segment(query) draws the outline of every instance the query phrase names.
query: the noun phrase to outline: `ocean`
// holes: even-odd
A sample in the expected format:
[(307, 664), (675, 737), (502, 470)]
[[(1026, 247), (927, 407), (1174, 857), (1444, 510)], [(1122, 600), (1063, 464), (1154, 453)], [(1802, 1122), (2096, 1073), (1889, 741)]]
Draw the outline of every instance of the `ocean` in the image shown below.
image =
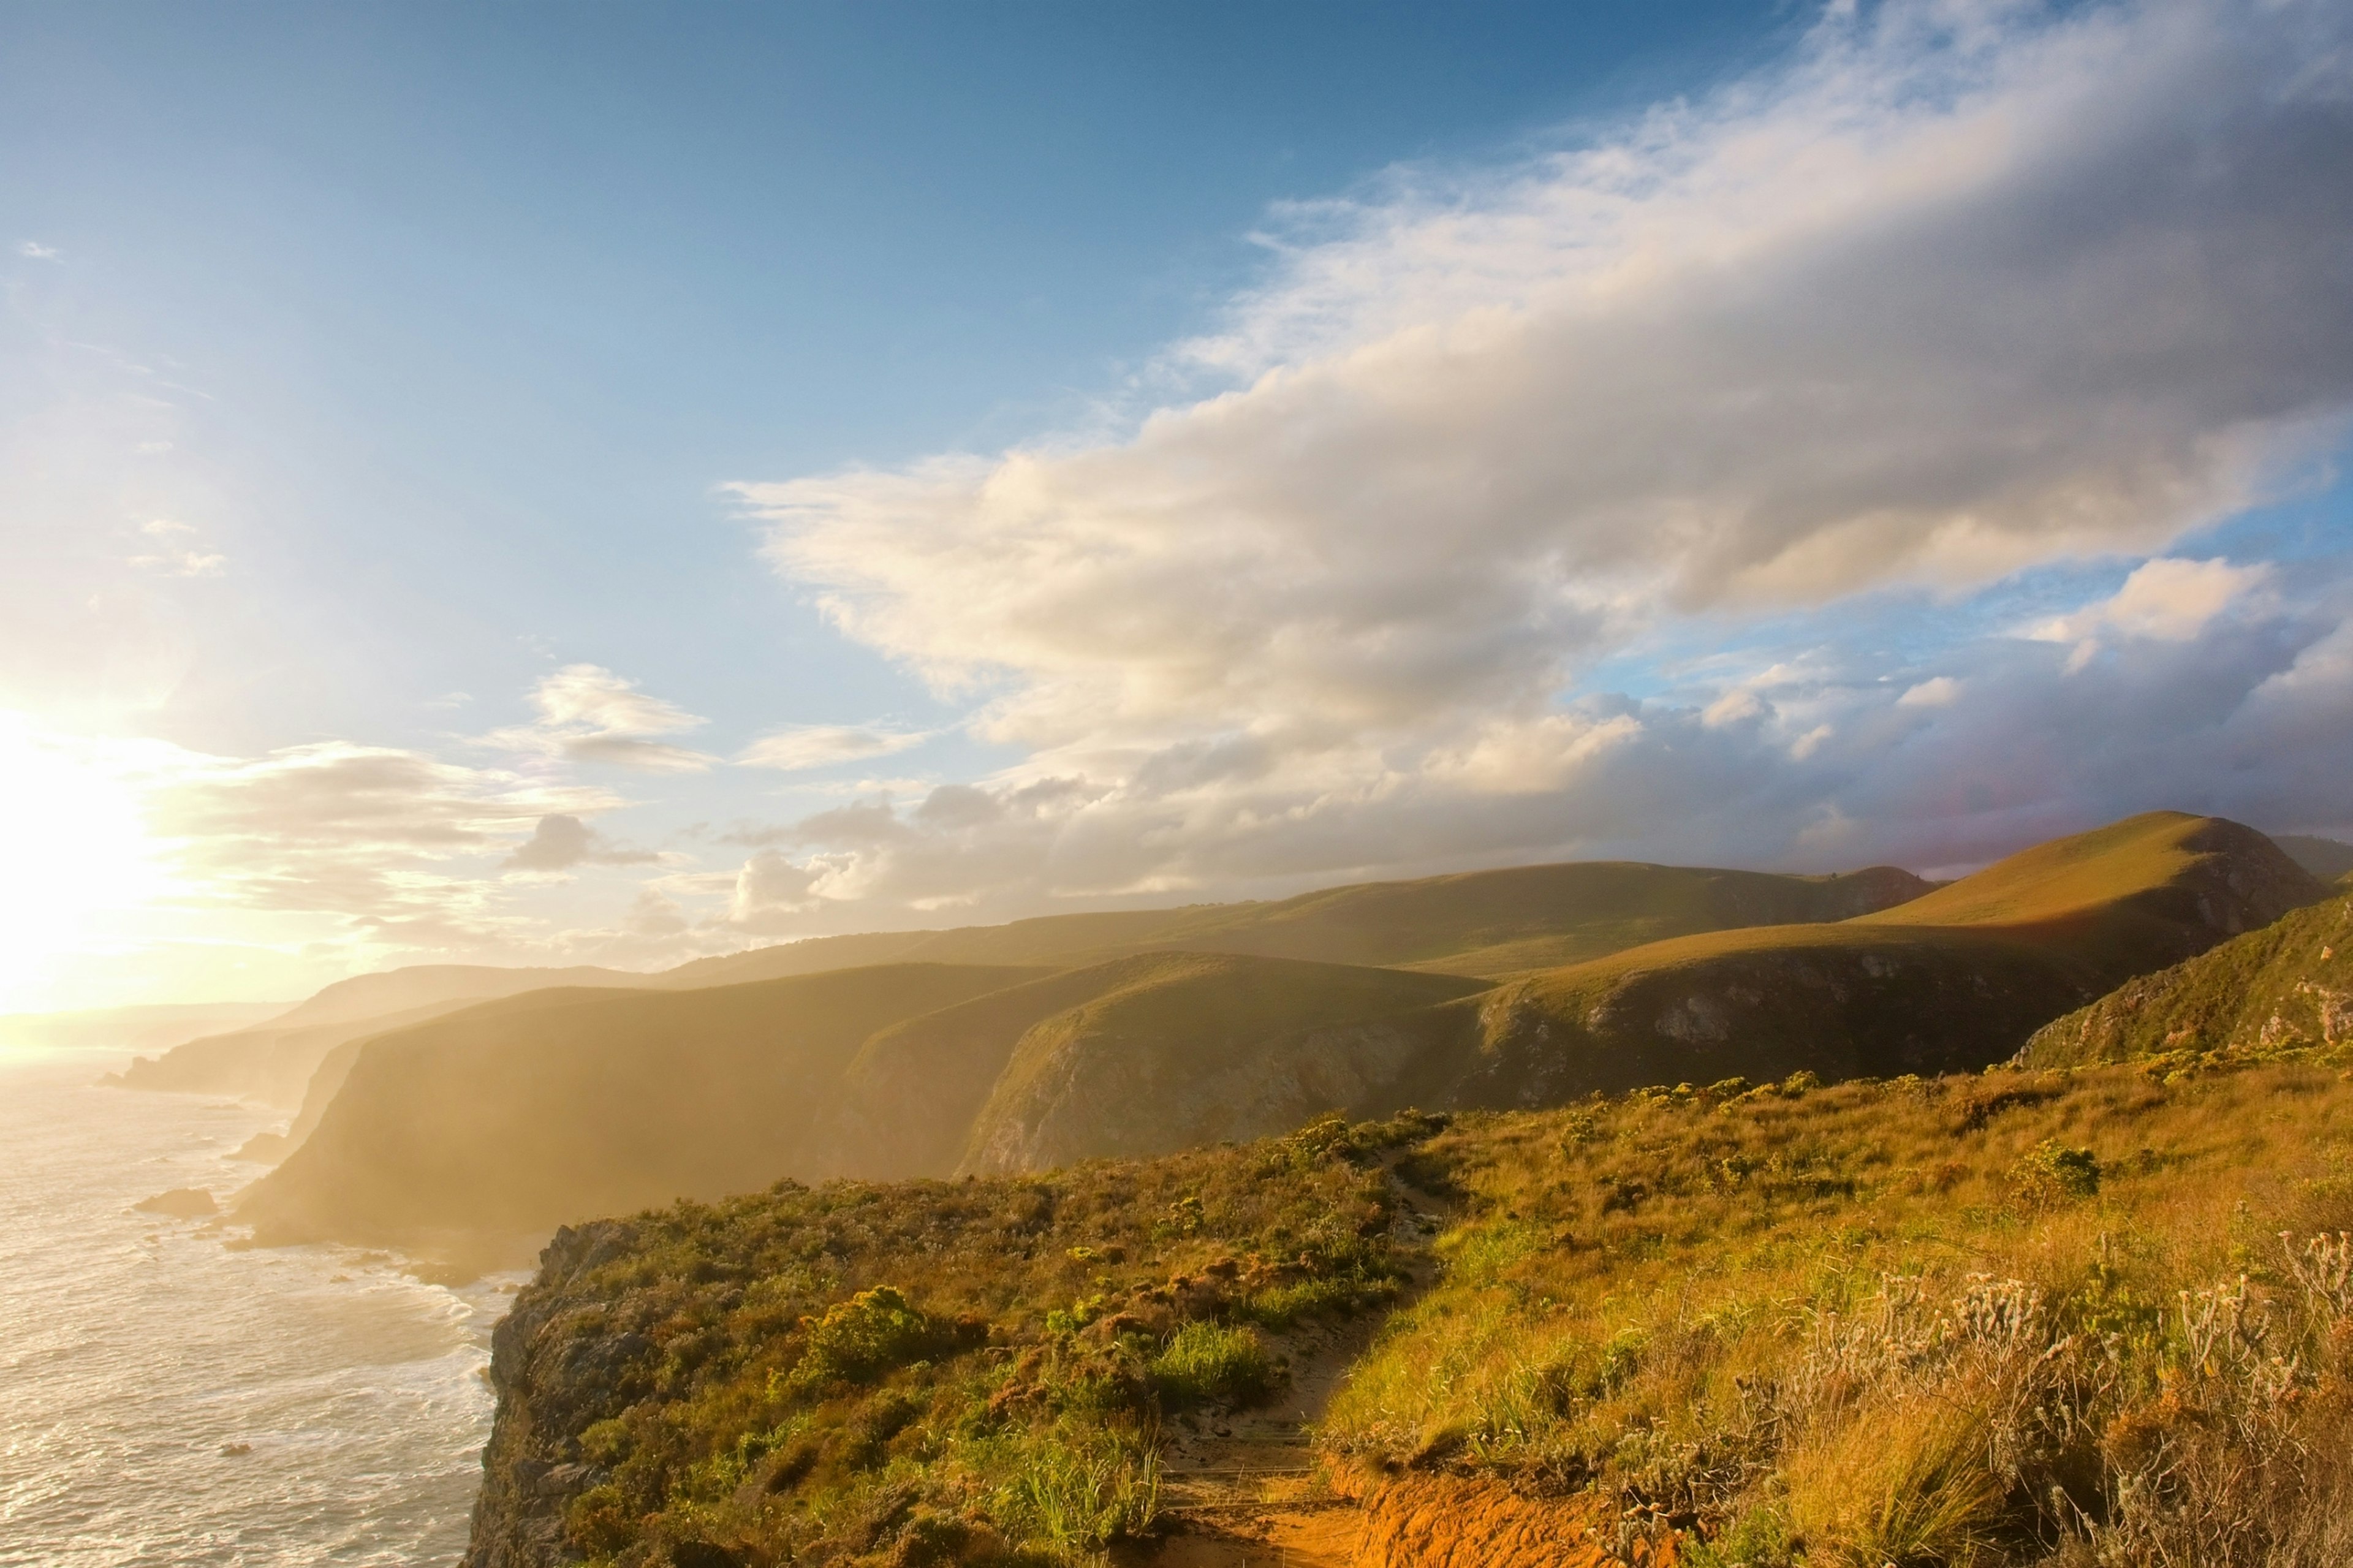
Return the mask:
[(233, 1250), (198, 1223), (132, 1212), (131, 1205), (170, 1188), (204, 1187), (223, 1197), (261, 1173), (227, 1153), (284, 1116), (215, 1097), (139, 1093), (96, 1087), (100, 1073), (123, 1065), (120, 1053), (0, 1049), (0, 1564), (72, 1568), (137, 1565), (450, 1564), (461, 1554), (494, 1400), (484, 1378), (491, 1331), (519, 1280), (509, 1275), (453, 1290), (405, 1277), (392, 1258), (327, 1247)]

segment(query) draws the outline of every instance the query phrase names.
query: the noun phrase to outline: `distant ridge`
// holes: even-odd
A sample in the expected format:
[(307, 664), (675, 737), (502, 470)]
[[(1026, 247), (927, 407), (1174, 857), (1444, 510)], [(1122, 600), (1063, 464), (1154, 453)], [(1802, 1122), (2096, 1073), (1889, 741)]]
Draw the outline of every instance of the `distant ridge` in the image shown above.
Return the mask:
[(1844, 918), (1919, 896), (1932, 885), (1886, 866), (1842, 875), (1801, 876), (1599, 861), (1520, 868), (1328, 889), (1282, 901), (1049, 916), (993, 926), (813, 939), (691, 962), (653, 975), (586, 966), (559, 969), (420, 965), (338, 982), (263, 1026), (182, 1045), (159, 1060), (136, 1062), (118, 1079), (125, 1088), (237, 1094), (306, 1110), (294, 1133), (306, 1132), (362, 1040), (488, 1000), (548, 987), (703, 988), (902, 962), (1076, 968), (1152, 950), (1218, 951), (1489, 976), (1601, 954), (1665, 936), (1747, 925)]
[(2156, 812), (2033, 847), (1906, 904), (1834, 924), (1752, 929), (1678, 939), (1524, 978), (1432, 1016), (1430, 1046), (1398, 1089), (1429, 1103), (1504, 1106), (1554, 1103), (1570, 1094), (1741, 1076), (1762, 1081), (1804, 1068), (1827, 1078), (1972, 1070), (2010, 1057), (2042, 1025), (2137, 976), (2181, 960), (2326, 896), (2327, 889), (2257, 831), (2222, 819)]
[(177, 1045), (159, 1058), (138, 1058), (110, 1080), (129, 1089), (237, 1094), (288, 1107), (298, 1106), (321, 1063), (340, 1045), (485, 1001), (534, 990), (564, 985), (644, 986), (652, 977), (599, 967), (526, 968), (423, 964), (331, 984), (308, 999), (259, 1025)]
[(2325, 837), (2306, 836), (2274, 836), (2274, 842), (2307, 871), (2323, 881), (2335, 881), (2353, 873), (2353, 845)]

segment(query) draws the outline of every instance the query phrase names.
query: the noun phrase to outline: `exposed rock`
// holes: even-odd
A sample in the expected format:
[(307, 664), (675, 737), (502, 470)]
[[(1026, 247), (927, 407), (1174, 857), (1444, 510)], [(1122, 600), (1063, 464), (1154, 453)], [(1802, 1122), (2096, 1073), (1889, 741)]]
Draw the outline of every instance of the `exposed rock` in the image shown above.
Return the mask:
[(218, 1214), (218, 1205), (209, 1190), (182, 1187), (163, 1193), (132, 1205), (135, 1211), (185, 1219), (203, 1218)]

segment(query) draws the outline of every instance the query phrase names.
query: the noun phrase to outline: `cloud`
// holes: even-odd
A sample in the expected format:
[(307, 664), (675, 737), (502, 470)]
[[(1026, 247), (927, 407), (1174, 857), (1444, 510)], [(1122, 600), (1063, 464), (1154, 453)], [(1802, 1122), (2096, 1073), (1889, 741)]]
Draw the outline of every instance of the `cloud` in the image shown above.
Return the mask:
[(57, 262), (62, 262), (61, 253), (57, 249), (31, 240), (19, 241), (16, 248), (17, 254), (26, 258)]
[[(1833, 852), (1947, 865), (2148, 805), (2339, 816), (2318, 782), (2353, 741), (2274, 715), (2333, 713), (2342, 592), (2327, 571), (2288, 593), (2255, 568), (2164, 555), (2179, 539), (2295, 484), (2343, 437), (2353, 405), (2353, 292), (2343, 286), (2353, 193), (2353, 11), (2315, 0), (2183, 0), (2072, 8), (1983, 0), (1831, 8), (1785, 65), (1503, 169), (1401, 168), (1356, 195), (1278, 213), (1271, 273), (1209, 333), (1170, 349), (1155, 386), (1193, 385), (1122, 433), (736, 487), (765, 528), (767, 558), (846, 634), (977, 705), (969, 727), (1028, 757), (980, 788), (826, 814), (770, 833), (732, 909), (776, 931), (936, 908), (1022, 912), (1074, 900), (1226, 893), (1547, 856), (1600, 854), (1815, 865)], [(2150, 556), (2111, 598), (2055, 618), (2061, 645), (1970, 631), (1935, 610), (2051, 564)], [(1642, 700), (1598, 694), (1593, 675), (1771, 627), (1780, 648)], [(1913, 605), (1906, 636), (1863, 647), (1841, 622)], [(2285, 748), (2275, 789), (2250, 735)], [(1890, 645), (1944, 639), (1926, 670)]]
[(1939, 676), (1907, 688), (1897, 700), (1897, 706), (1905, 708), (1931, 708), (1948, 707), (1957, 700), (1963, 691), (1963, 683), (1950, 677)]
[(482, 737), (483, 742), (518, 752), (667, 773), (702, 772), (717, 761), (713, 756), (650, 738), (684, 732), (704, 725), (706, 720), (638, 690), (635, 684), (595, 665), (574, 663), (549, 675), (537, 683), (531, 700), (540, 717), (531, 724), (500, 730)]
[(1217, 395), (1157, 410), (1126, 439), (743, 486), (778, 571), (814, 590), (837, 626), (951, 689), (989, 693), (982, 733), (1041, 748), (1142, 746), (1237, 729), (1308, 744), (1542, 703), (1579, 667), (1673, 616), (1820, 604), (1890, 584), (1960, 590), (2054, 558), (2149, 550), (2245, 505), (2338, 429), (2353, 391), (2353, 302), (2341, 259), (2353, 222), (2353, 27), (2341, 5), (2145, 4), (2052, 14), (2030, 5), (1896, 4), (1820, 24), (1795, 65), (1504, 173), (1403, 172), (1380, 196), (1304, 209), (1274, 280), (1237, 305), (1229, 329), (1174, 356), (1250, 378)]
[(161, 549), (129, 558), (129, 564), (178, 577), (219, 576), (226, 566), (227, 557), (220, 553), (174, 546), (171, 542), (195, 534), (197, 531), (190, 525), (160, 517), (142, 524), (138, 531), (163, 545)]
[(465, 767), (410, 751), (332, 742), (285, 749), (254, 759), (223, 759), (174, 752), (141, 776), (149, 833), (169, 846), (181, 902), (195, 907), (331, 917), (347, 932), (396, 947), (477, 952), (514, 937), (529, 924), (501, 908), (497, 883), (454, 863), (505, 853), (550, 817), (583, 818), (622, 804), (602, 790), (530, 780), (510, 773)]
[(874, 726), (803, 725), (776, 731), (754, 742), (736, 760), (740, 764), (789, 771), (799, 771), (893, 754), (917, 746), (932, 737), (928, 733), (902, 731)]
[(2273, 568), (2262, 563), (2239, 567), (2221, 559), (2200, 561), (2159, 557), (2137, 566), (2113, 597), (2063, 616), (2053, 617), (2030, 627), (2025, 635), (2035, 640), (2074, 644), (2067, 669), (2081, 669), (2101, 652), (2103, 636), (2183, 642), (2196, 638), (2215, 618), (2236, 607), (2242, 608), (2272, 581)]
[(516, 848), (501, 864), (501, 869), (532, 872), (559, 872), (585, 864), (618, 865), (652, 863), (661, 858), (655, 852), (616, 847), (577, 816), (558, 814), (541, 817), (531, 838)]

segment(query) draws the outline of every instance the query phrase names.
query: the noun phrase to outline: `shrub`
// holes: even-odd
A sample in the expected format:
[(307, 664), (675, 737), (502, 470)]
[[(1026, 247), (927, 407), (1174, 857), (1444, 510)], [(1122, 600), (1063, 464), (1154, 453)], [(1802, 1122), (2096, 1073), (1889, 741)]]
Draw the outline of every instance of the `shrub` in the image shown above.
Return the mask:
[(2010, 1173), (2011, 1186), (2021, 1201), (2033, 1207), (2050, 1207), (2091, 1197), (2098, 1193), (2102, 1172), (2094, 1152), (2089, 1148), (2070, 1148), (2048, 1138), (2021, 1157)]
[(895, 1368), (927, 1357), (955, 1342), (953, 1326), (939, 1322), (914, 1308), (898, 1289), (879, 1285), (831, 1307), (820, 1317), (804, 1317), (800, 1322), (806, 1335), (805, 1350), (788, 1382), (797, 1390), (822, 1388), (837, 1383), (865, 1384)]

